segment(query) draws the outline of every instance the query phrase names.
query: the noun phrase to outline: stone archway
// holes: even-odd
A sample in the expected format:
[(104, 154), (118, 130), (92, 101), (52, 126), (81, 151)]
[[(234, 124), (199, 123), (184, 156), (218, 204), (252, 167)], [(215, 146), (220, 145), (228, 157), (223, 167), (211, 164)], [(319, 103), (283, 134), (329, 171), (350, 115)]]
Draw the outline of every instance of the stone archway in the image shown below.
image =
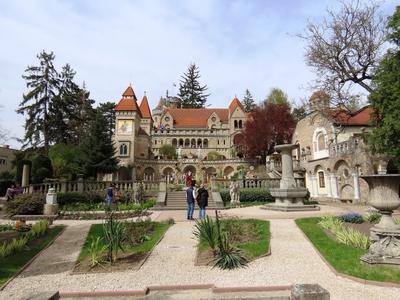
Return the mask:
[(173, 180), (174, 171), (172, 167), (165, 167), (162, 172), (163, 177), (169, 182), (172, 182)]
[(224, 168), (223, 174), (224, 178), (225, 176), (229, 178), (232, 176), (233, 176), (234, 172), (234, 168), (232, 166), (228, 166)]
[(120, 181), (124, 181), (131, 180), (131, 173), (129, 169), (125, 166), (123, 166), (118, 169), (118, 180)]
[(151, 181), (155, 180), (155, 170), (151, 167), (146, 167), (144, 170), (144, 178), (142, 178), (146, 181)]
[(206, 181), (209, 182), (211, 178), (217, 174), (217, 171), (215, 167), (209, 167), (205, 170), (206, 176)]
[(340, 194), (340, 198), (346, 200), (350, 200), (354, 199), (354, 189), (352, 185), (346, 184), (341, 189)]

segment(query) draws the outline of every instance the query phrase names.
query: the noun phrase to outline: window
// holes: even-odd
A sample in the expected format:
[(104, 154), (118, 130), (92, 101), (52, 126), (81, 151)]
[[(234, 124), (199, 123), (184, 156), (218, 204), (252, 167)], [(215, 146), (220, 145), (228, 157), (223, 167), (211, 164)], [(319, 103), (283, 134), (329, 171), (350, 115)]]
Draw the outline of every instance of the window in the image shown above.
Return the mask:
[(239, 120), (239, 128), (242, 128), (242, 120)]
[(325, 135), (321, 132), (322, 133), (319, 133), (317, 137), (318, 149), (317, 151), (320, 151), (326, 149), (325, 139)]
[(214, 115), (211, 119), (212, 122), (216, 122), (216, 117)]
[(318, 173), (319, 183), (319, 187), (321, 188), (325, 188), (325, 182), (324, 173), (323, 171), (319, 171)]
[(167, 115), (164, 119), (167, 123), (170, 119)]
[(0, 161), (0, 165), (6, 165), (6, 159), (1, 158)]
[(128, 148), (126, 144), (121, 144), (120, 146), (119, 153), (120, 151), (120, 155), (127, 155), (128, 153)]
[(234, 120), (234, 128), (238, 128), (238, 124), (237, 120)]

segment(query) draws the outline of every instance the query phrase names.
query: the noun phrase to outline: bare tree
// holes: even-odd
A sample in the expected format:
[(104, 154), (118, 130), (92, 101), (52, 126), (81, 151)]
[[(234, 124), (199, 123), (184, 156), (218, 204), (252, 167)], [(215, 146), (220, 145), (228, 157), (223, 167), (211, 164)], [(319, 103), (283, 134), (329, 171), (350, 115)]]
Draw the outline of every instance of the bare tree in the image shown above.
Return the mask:
[(369, 2), (365, 4), (361, 1), (340, 1), (341, 6), (338, 12), (327, 8), (327, 16), (319, 23), (308, 22), (306, 32), (299, 36), (307, 41), (305, 57), (308, 65), (314, 69), (318, 78), (312, 88), (316, 90), (323, 90), (331, 95), (331, 104), (345, 107), (355, 102), (359, 96), (354, 91), (353, 87), (358, 85), (369, 93), (373, 90), (371, 86), (374, 70), (381, 58), (381, 53), (385, 30), (386, 20), (382, 14), (378, 4), (374, 2)]

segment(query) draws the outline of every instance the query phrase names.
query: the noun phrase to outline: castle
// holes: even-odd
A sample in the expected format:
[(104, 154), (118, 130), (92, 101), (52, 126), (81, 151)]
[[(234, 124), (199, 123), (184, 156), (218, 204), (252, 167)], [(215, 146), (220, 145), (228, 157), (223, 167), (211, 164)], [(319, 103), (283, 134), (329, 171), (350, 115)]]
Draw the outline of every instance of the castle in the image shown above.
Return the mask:
[[(177, 108), (173, 97), (161, 98), (156, 108), (151, 111), (146, 94), (139, 104), (133, 88), (129, 86), (122, 95), (122, 99), (117, 104), (115, 109), (116, 117), (116, 128), (114, 136), (114, 141), (120, 163), (116, 176), (116, 180), (158, 180), (163, 178), (172, 179), (178, 178), (190, 170), (198, 180), (206, 181), (213, 175), (228, 178), (241, 171), (248, 163), (243, 159), (239, 141), (243, 138), (242, 131), (245, 121), (248, 116), (239, 100), (235, 97), (227, 108)], [(176, 157), (163, 157), (160, 148), (167, 144), (172, 145), (176, 150)]]

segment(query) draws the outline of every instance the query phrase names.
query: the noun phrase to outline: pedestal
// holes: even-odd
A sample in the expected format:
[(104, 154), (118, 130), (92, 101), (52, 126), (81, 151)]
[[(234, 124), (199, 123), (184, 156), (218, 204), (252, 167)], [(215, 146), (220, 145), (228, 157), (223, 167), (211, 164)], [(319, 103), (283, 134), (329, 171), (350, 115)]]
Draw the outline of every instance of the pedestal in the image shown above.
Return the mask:
[(275, 199), (275, 203), (267, 204), (263, 207), (264, 209), (282, 211), (311, 211), (320, 210), (320, 207), (316, 205), (307, 205), (303, 204), (303, 200), (307, 194), (307, 188), (295, 188), (291, 189), (270, 189), (271, 194)]
[(48, 203), (44, 204), (44, 208), (43, 213), (45, 215), (56, 215), (58, 214), (59, 206), (58, 204), (46, 204)]

